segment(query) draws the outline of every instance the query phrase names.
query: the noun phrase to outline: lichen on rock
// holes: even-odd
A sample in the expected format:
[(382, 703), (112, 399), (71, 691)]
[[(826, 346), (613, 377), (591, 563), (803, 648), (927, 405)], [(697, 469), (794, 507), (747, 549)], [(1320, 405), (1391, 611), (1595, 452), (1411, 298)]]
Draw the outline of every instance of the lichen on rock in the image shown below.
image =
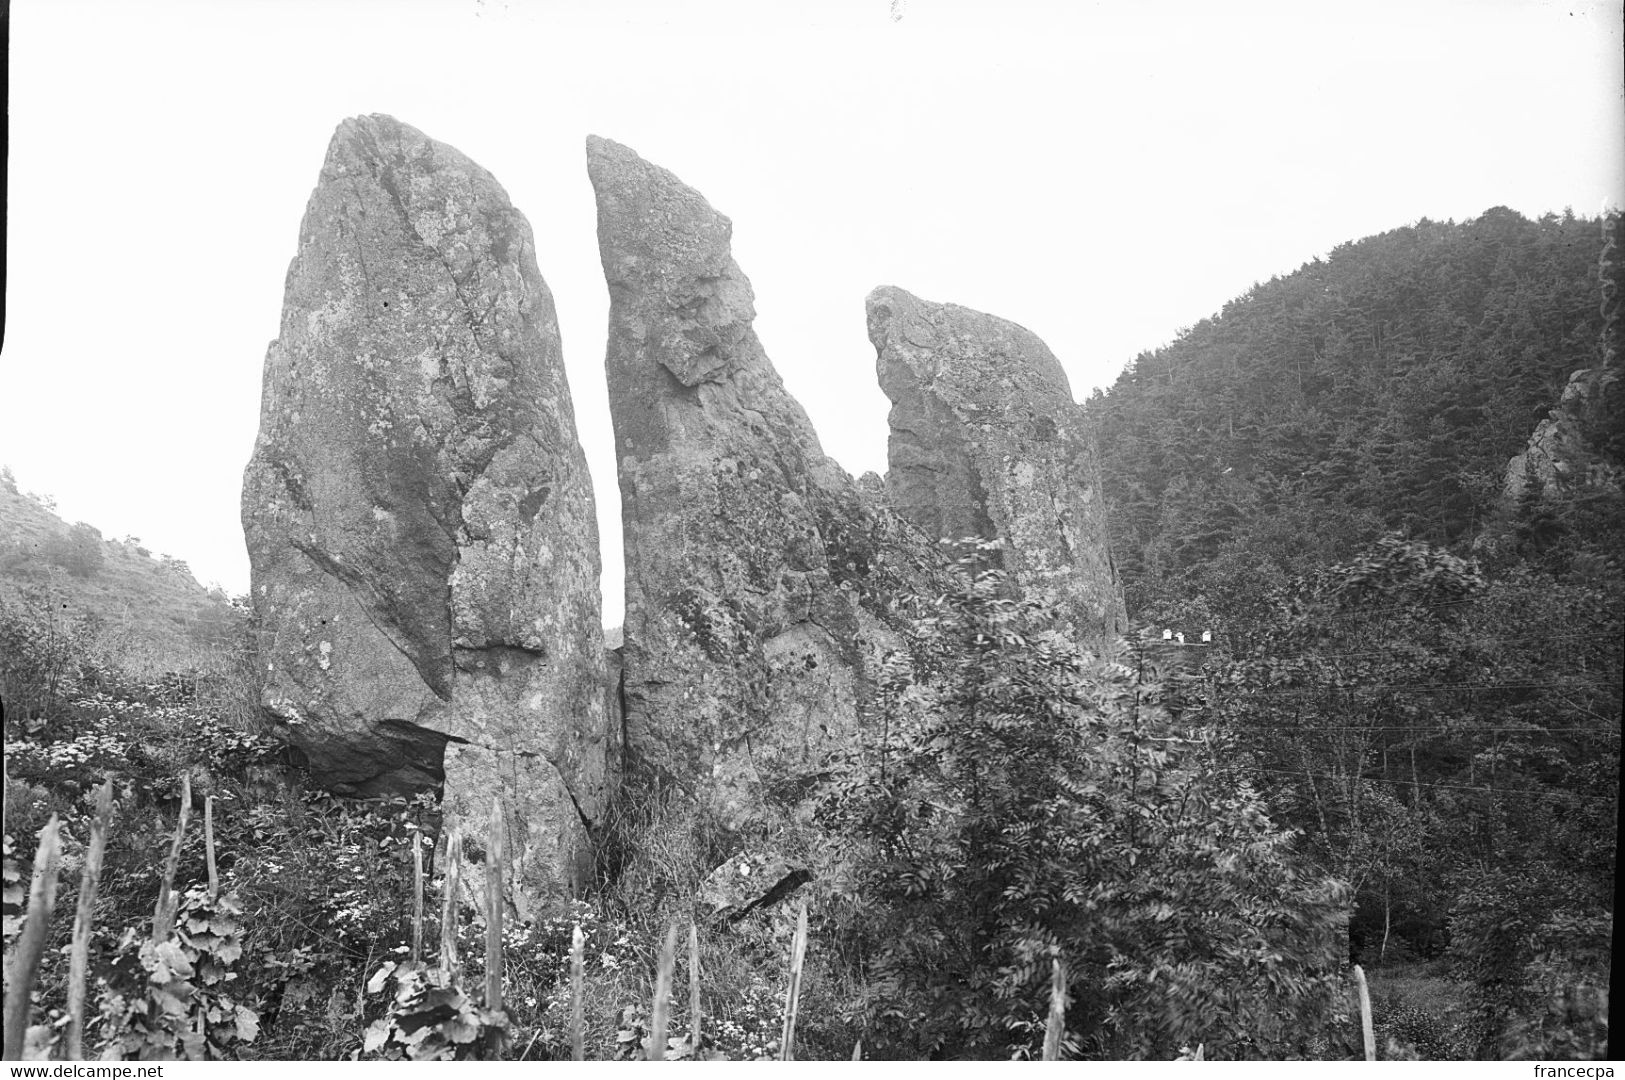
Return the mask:
[(876, 349), (879, 384), (892, 402), (886, 487), (892, 508), (932, 538), (953, 540), (970, 537), (1001, 541), (1000, 560), (1015, 587), (1052, 607), (1081, 643), (1098, 651), (1127, 629), (1121, 587), (1111, 560), (1097, 454), (1060, 362), (1037, 336), (1015, 323), (956, 305), (927, 302), (895, 286), (873, 290), (866, 302), (869, 336)]
[(575, 426), (551, 295), (537, 268), (531, 229), (491, 175), (457, 151), (388, 116), (344, 120), (335, 133), (301, 226), (298, 252), (289, 270), (279, 338), (266, 355), (259, 436), (245, 475), (242, 511), (250, 556), (267, 716), (307, 756), (316, 779), (339, 792), (368, 796), (442, 790), (448, 816), (483, 822), (494, 794), (503, 798), (521, 910), (573, 888), (588, 828), (604, 808), (616, 752), (606, 704), (594, 498)]
[(941, 557), (914, 529), (870, 499), (823, 450), (803, 409), (785, 390), (753, 329), (752, 288), (730, 254), (731, 223), (691, 187), (619, 144), (592, 136), (586, 150), (598, 206), (600, 252), (612, 302), (606, 366), (619, 465), (626, 561), (626, 610), (623, 677), (626, 739), (631, 759), (717, 805), (731, 821), (749, 819), (766, 778), (813, 768), (832, 749), (848, 746), (865, 713), (882, 657), (900, 647), (910, 605), (928, 595)]

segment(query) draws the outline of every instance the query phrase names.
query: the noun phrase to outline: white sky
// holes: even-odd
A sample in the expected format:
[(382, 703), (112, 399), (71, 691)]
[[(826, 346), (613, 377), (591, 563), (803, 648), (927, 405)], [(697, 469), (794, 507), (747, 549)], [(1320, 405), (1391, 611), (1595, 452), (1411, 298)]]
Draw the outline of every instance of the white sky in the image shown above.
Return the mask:
[(620, 621), (620, 524), (602, 366), (607, 313), (583, 143), (589, 131), (624, 143), (683, 178), (735, 221), (734, 254), (756, 289), (760, 338), (832, 454), (851, 472), (884, 471), (887, 402), (876, 385), (862, 302), (881, 283), (1012, 318), (1040, 334), (1064, 362), (1080, 401), (1141, 351), (1159, 346), (1248, 288), (1347, 241), (1427, 217), (1460, 220), (1502, 203), (1529, 215), (1624, 202), (1621, 5), (1597, 0), (1409, 0), (1403, 3), (857, 0), (820, 1), (503, 0), (255, 2), (19, 0), (12, 5), (8, 313), (0, 376), (0, 456), (26, 489), (56, 496), (63, 514), (186, 560), (201, 580), (245, 593), (249, 577), (237, 510), (242, 472), (255, 437), (263, 355), (278, 328), (284, 278), (330, 134), (344, 116), (384, 111), (459, 149), (495, 174), (535, 230), (539, 265), (556, 298), (578, 423), (598, 490), (608, 623)]

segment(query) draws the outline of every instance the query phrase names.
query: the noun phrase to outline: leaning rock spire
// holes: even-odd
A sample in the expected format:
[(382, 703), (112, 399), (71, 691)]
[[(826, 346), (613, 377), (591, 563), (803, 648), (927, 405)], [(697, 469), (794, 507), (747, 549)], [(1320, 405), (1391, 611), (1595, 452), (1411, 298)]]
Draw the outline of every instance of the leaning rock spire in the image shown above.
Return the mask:
[(726, 812), (747, 817), (758, 785), (814, 765), (825, 751), (849, 744), (873, 692), (882, 656), (900, 647), (904, 607), (936, 564), (934, 551), (906, 524), (875, 506), (841, 468), (825, 456), (805, 412), (784, 388), (754, 331), (753, 291), (730, 252), (731, 223), (697, 192), (624, 146), (594, 136), (587, 141), (589, 171), (598, 202), (600, 252), (611, 298), (607, 372), (619, 466), (627, 569), (623, 693), (627, 747), (632, 760), (703, 796), (714, 796)]

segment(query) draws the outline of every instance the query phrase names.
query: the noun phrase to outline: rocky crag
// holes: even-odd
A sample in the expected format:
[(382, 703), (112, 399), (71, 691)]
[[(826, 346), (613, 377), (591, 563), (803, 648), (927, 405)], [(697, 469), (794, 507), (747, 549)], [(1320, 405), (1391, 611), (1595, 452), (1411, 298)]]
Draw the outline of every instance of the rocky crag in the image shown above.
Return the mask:
[(1586, 488), (1618, 492), (1625, 481), (1618, 468), (1609, 463), (1598, 448), (1611, 422), (1607, 399), (1611, 384), (1619, 377), (1615, 370), (1605, 365), (1573, 372), (1556, 405), (1538, 424), (1527, 442), (1525, 451), (1509, 460), (1503, 480), (1503, 503), (1514, 508), (1524, 498), (1550, 501), (1569, 491)]
[(588, 844), (623, 768), (676, 785), (738, 826), (760, 817), (851, 744), (874, 710), (886, 671), (908, 665), (911, 622), (945, 584), (947, 552), (938, 539), (997, 537), (1016, 586), (1053, 604), (1083, 642), (1097, 646), (1122, 627), (1122, 604), (1108, 556), (1094, 458), (1060, 365), (1036, 337), (1008, 322), (883, 288), (868, 301), (882, 384), (894, 403), (891, 477), (854, 480), (824, 454), (805, 412), (786, 391), (755, 333), (752, 288), (730, 254), (731, 223), (671, 174), (606, 139), (588, 139), (588, 168), (598, 202), (600, 253), (612, 300), (606, 368), (616, 443), (627, 563), (624, 641), (607, 653), (599, 617), (597, 540), (590, 483), (576, 435), (551, 298), (537, 270), (530, 230), (491, 176), (457, 152), (386, 116), (341, 124), (308, 207), (288, 281), (280, 336), (267, 353), (260, 435), (245, 476), (243, 516), (250, 551), (267, 715), (329, 789), (358, 796), (436, 792), (452, 820), (482, 820), (493, 795), (502, 804), (515, 863), (514, 901), (522, 917), (579, 887)]
[(892, 403), (886, 487), (891, 507), (934, 539), (973, 537), (1002, 541), (1002, 564), (1021, 593), (1051, 605), (1080, 643), (1097, 652), (1127, 628), (1122, 591), (1110, 555), (1097, 456), (1062, 366), (1038, 336), (1012, 322), (956, 305), (927, 302), (895, 287), (881, 287), (867, 297), (868, 332), (876, 349), (880, 385)]
[(317, 780), (342, 793), (367, 796), (441, 790), (449, 819), (484, 821), (494, 795), (504, 806), (519, 912), (572, 890), (589, 827), (604, 809), (618, 752), (607, 713), (592, 486), (577, 438), (551, 296), (537, 269), (531, 229), (490, 174), (453, 149), (387, 116), (345, 120), (332, 139), (288, 273), (280, 336), (266, 355), (260, 431), (245, 477), (243, 502), (268, 717), (307, 757)]
[(626, 609), (622, 694), (628, 758), (688, 789), (735, 821), (748, 820), (761, 787), (815, 765), (825, 752), (851, 743), (886, 655), (900, 649), (910, 603), (928, 596), (942, 556), (917, 531), (876, 504), (825, 454), (803, 409), (785, 390), (753, 329), (753, 292), (730, 252), (731, 223), (690, 187), (622, 145), (594, 137), (587, 141), (589, 172), (597, 196), (600, 252), (611, 296), (607, 373), (622, 498), (626, 569)]

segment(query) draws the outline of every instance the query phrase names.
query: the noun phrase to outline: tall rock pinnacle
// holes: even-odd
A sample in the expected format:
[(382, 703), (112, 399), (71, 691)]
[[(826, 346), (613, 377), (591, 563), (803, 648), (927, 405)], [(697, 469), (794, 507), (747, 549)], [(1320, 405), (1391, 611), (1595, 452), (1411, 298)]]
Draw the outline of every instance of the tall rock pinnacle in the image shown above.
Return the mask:
[(540, 900), (572, 890), (588, 826), (604, 808), (613, 748), (606, 718), (596, 526), (591, 485), (576, 433), (551, 296), (537, 269), (531, 229), (490, 174), (456, 151), (385, 115), (344, 120), (335, 134), (301, 225), (298, 253), (289, 270), (279, 338), (266, 353), (260, 433), (245, 476), (242, 512), (251, 560), (268, 717), (307, 755), (316, 778), (338, 792), (371, 795), (443, 789), (448, 818), (484, 823), (495, 795), (503, 804), (521, 914)]
[(840, 467), (825, 457), (805, 412), (786, 391), (752, 328), (754, 294), (730, 253), (731, 224), (695, 191), (620, 144), (593, 137), (587, 143), (589, 173), (597, 195), (601, 256), (611, 296), (607, 373), (618, 455), (627, 566), (623, 694), (628, 755), (732, 813), (747, 816), (756, 783), (816, 761), (822, 751), (848, 743), (868, 699), (881, 657), (898, 646), (903, 607), (936, 565), (936, 553), (906, 524), (875, 506)]
[(956, 305), (930, 303), (896, 287), (881, 287), (867, 297), (867, 318), (882, 388), (892, 402), (887, 487), (893, 508), (934, 539), (975, 536), (1003, 540), (1002, 564), (1022, 593), (1053, 605), (1085, 645), (1097, 650), (1127, 628), (1122, 595), (1111, 559), (1096, 456), (1061, 365), (1038, 337), (1017, 324)]

